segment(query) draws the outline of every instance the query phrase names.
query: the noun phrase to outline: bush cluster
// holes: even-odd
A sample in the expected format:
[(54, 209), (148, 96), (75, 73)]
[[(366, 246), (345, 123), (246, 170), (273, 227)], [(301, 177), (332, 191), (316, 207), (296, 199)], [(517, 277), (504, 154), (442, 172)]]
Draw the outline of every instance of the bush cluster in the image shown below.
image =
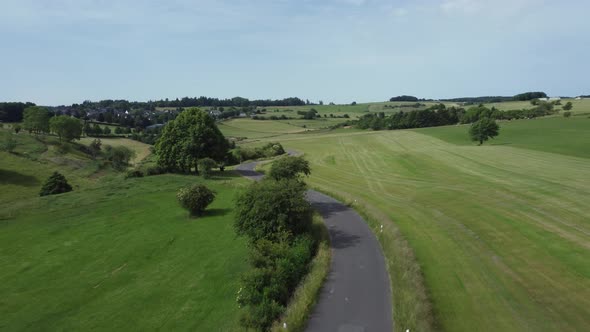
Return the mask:
[(144, 176), (143, 172), (141, 170), (133, 169), (135, 170), (130, 170), (127, 172), (125, 177), (126, 179), (131, 178), (139, 178)]
[(252, 148), (248, 148), (238, 147), (230, 150), (229, 160), (231, 164), (237, 164), (247, 160), (253, 160), (263, 158), (269, 158), (281, 155), (285, 153), (284, 149), (280, 143), (271, 142), (260, 147)]
[[(272, 324), (284, 311), (287, 304), (298, 284), (307, 273), (309, 263), (315, 253), (317, 246), (311, 235), (312, 214), (311, 205), (305, 200), (306, 185), (301, 180), (300, 174), (309, 174), (309, 166), (301, 158), (285, 157), (283, 162), (273, 164), (271, 172), (283, 175), (277, 178), (269, 177), (252, 185), (238, 197), (236, 204), (236, 217), (234, 226), (238, 235), (246, 236), (250, 244), (250, 258), (251, 270), (242, 276), (242, 287), (238, 293), (237, 302), (244, 309), (240, 321), (244, 327), (259, 330), (268, 330)], [(278, 172), (279, 169), (287, 168), (288, 172)]]
[(212, 203), (215, 198), (215, 193), (204, 185), (200, 184), (196, 184), (191, 186), (180, 189), (177, 193), (177, 198), (179, 202), (183, 208), (187, 209), (192, 216), (198, 216), (202, 215), (208, 205)]
[(163, 174), (165, 173), (165, 170), (162, 168), (158, 166), (151, 166), (146, 168), (145, 175), (147, 176), (151, 176)]

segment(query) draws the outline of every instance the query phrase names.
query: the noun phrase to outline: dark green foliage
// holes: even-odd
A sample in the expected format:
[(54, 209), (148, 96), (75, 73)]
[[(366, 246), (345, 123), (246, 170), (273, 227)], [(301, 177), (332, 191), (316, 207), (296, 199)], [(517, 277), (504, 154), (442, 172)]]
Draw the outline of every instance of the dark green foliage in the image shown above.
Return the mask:
[(562, 108), (564, 109), (562, 110), (569, 111), (573, 108), (573, 106), (572, 102), (568, 101)]
[(105, 135), (109, 135), (111, 134), (111, 130), (110, 127), (105, 127), (103, 130), (103, 134)]
[(23, 120), (23, 114), (25, 109), (29, 107), (35, 106), (35, 104), (29, 102), (25, 103), (17, 102), (0, 102), (0, 121), (7, 122), (19, 122)]
[(310, 169), (309, 162), (301, 156), (296, 157), (294, 156), (285, 156), (275, 161), (272, 165), (268, 175), (271, 178), (275, 180), (290, 179), (297, 179), (301, 175), (306, 175), (306, 176), (310, 174)]
[(72, 191), (72, 187), (68, 183), (65, 177), (61, 174), (55, 171), (46, 181), (42, 187), (40, 192), (40, 196), (45, 196), (50, 195), (59, 194)]
[(527, 93), (522, 93), (514, 96), (512, 100), (519, 101), (526, 101), (534, 99), (543, 98), (547, 98), (547, 97), (546, 93), (542, 92), (525, 92)]
[(472, 124), (469, 130), (469, 134), (472, 141), (479, 141), (480, 146), (485, 141), (498, 135), (499, 133), (499, 127), (497, 123), (493, 119), (487, 118), (483, 118), (478, 121)]
[(309, 236), (299, 236), (290, 245), (287, 241), (274, 242), (266, 240), (258, 240), (251, 249), (250, 263), (254, 268), (242, 277), (242, 286), (237, 299), (238, 304), (245, 309), (240, 321), (243, 326), (257, 330), (267, 330), (275, 319), (282, 314), (292, 294), (299, 282), (308, 271), (308, 264), (313, 257), (315, 245)]
[(135, 156), (135, 151), (132, 150), (124, 146), (119, 146), (113, 147), (109, 146), (105, 146), (105, 156), (106, 160), (110, 161), (113, 168), (120, 171), (125, 169), (129, 164), (130, 160)]
[(169, 170), (176, 171), (189, 172), (193, 166), (198, 171), (198, 160), (204, 158), (211, 158), (218, 161), (223, 161), (228, 151), (229, 144), (217, 127), (215, 120), (206, 113), (196, 108), (184, 110), (175, 120), (169, 122), (163, 129), (162, 133), (155, 146), (155, 150), (158, 157), (158, 162), (160, 166)]
[(60, 140), (64, 140), (68, 142), (77, 139), (79, 140), (82, 133), (82, 126), (81, 121), (77, 119), (69, 116), (62, 115), (50, 118), (50, 130), (57, 134)]
[(284, 149), (280, 143), (270, 142), (260, 147), (252, 148), (246, 148), (238, 147), (229, 151), (228, 162), (231, 164), (235, 164), (240, 163), (247, 160), (253, 160), (263, 158), (269, 158), (281, 155), (285, 153)]
[(196, 184), (189, 187), (181, 188), (177, 193), (177, 198), (182, 207), (188, 210), (192, 216), (198, 216), (202, 215), (208, 205), (212, 203), (215, 198), (215, 193), (204, 185), (200, 184)]
[(165, 170), (158, 166), (149, 166), (151, 167), (147, 167), (145, 174), (147, 176), (151, 176), (163, 174), (165, 173)]
[(403, 102), (415, 102), (420, 100), (417, 97), (405, 95), (401, 95), (403, 96), (399, 96), (390, 98), (390, 102), (400, 101)]
[(567, 111), (563, 113), (563, 115), (566, 119), (567, 118), (571, 117), (571, 112)]
[(198, 161), (198, 163), (199, 171), (202, 176), (202, 177), (206, 179), (211, 177), (212, 171), (213, 168), (217, 166), (217, 164), (213, 159), (209, 158), (203, 158)]
[(17, 124), (13, 126), (13, 129), (16, 134), (17, 134), (21, 131), (22, 127), (20, 124)]
[(126, 179), (131, 178), (139, 178), (144, 176), (143, 172), (139, 170), (135, 169), (127, 172), (125, 177)]
[(12, 137), (12, 134), (5, 138), (7, 139), (2, 143), (1, 148), (1, 149), (7, 152), (12, 153), (14, 149), (15, 149), (17, 145), (17, 141)]
[(384, 129), (402, 129), (417, 128), (456, 124), (463, 115), (464, 111), (463, 109), (453, 107), (448, 108), (443, 104), (438, 104), (426, 109), (407, 112), (398, 112), (388, 116), (377, 114), (367, 114), (360, 118), (356, 123), (357, 127), (363, 129), (383, 130)]
[(95, 158), (100, 154), (102, 144), (100, 139), (95, 139), (90, 143), (89, 147), (89, 151), (91, 155)]
[(25, 129), (32, 133), (49, 133), (49, 123), (50, 115), (46, 108), (42, 107), (35, 106), (31, 106), (24, 110), (23, 121), (23, 125)]
[(306, 185), (298, 180), (292, 179), (277, 181), (269, 179), (253, 184), (237, 198), (235, 227), (238, 234), (247, 236), (253, 242), (263, 239), (278, 241), (286, 234), (291, 238), (309, 231), (312, 220), (312, 211), (310, 205), (305, 198)]

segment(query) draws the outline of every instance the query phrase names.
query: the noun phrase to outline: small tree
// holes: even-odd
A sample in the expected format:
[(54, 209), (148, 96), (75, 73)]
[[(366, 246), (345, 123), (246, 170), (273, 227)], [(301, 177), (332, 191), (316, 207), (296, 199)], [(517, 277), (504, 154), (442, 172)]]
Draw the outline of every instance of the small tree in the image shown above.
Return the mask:
[(573, 109), (573, 105), (571, 101), (568, 101), (562, 108), (564, 109), (562, 110), (569, 111)]
[(116, 147), (109, 147), (106, 151), (106, 159), (111, 162), (114, 169), (119, 170), (124, 170), (129, 164), (132, 158), (137, 154), (132, 150), (124, 146), (118, 146)]
[(235, 226), (237, 234), (247, 236), (252, 243), (260, 239), (266, 239), (272, 241), (280, 241), (284, 239), (284, 235), (295, 236), (302, 234), (309, 230), (312, 220), (312, 209), (305, 197), (306, 186), (302, 182), (292, 179), (280, 180), (282, 181), (264, 180), (253, 184), (237, 198)]
[(571, 117), (571, 112), (567, 111), (563, 113), (563, 115), (566, 119), (567, 118)]
[(306, 175), (306, 176), (310, 174), (310, 169), (309, 162), (302, 157), (289, 156), (285, 156), (277, 160), (273, 163), (269, 172), (269, 177), (276, 180), (287, 179), (295, 179), (302, 175)]
[(9, 135), (6, 139), (7, 140), (3, 142), (1, 148), (5, 151), (11, 153), (13, 152), (17, 145), (17, 141), (11, 136), (13, 135)]
[(477, 121), (472, 124), (469, 130), (469, 134), (472, 141), (479, 141), (479, 145), (482, 145), (484, 141), (486, 141), (490, 138), (498, 136), (499, 132), (499, 127), (497, 123), (492, 119), (485, 117)]
[(17, 124), (13, 126), (14, 132), (17, 134), (21, 131), (22, 127), (20, 124)]
[(205, 186), (201, 184), (196, 184), (189, 187), (181, 188), (177, 194), (177, 198), (182, 207), (188, 210), (192, 216), (198, 216), (202, 215), (208, 205), (209, 205), (214, 201), (215, 197), (215, 192), (214, 192)]
[(61, 174), (55, 171), (46, 181), (43, 186), (40, 192), (40, 196), (53, 195), (72, 191), (72, 187), (68, 183), (65, 177)]
[(91, 155), (92, 153), (93, 158), (96, 158), (100, 153), (102, 144), (100, 139), (98, 138), (96, 138), (90, 143), (89, 148)]
[(32, 133), (49, 133), (49, 121), (50, 117), (49, 113), (46, 108), (37, 106), (32, 106), (26, 108), (23, 113), (23, 122), (25, 129)]
[(50, 129), (58, 135), (60, 141), (64, 140), (68, 142), (74, 139), (78, 139), (79, 140), (82, 133), (82, 125), (78, 119), (68, 116), (62, 115), (60, 116), (56, 116), (50, 119)]
[(212, 171), (213, 168), (217, 166), (217, 164), (213, 159), (209, 158), (202, 158), (204, 159), (200, 159), (198, 163), (199, 171), (202, 176), (202, 177), (206, 179), (211, 177)]
[(110, 135), (111, 133), (111, 131), (110, 126), (109, 128), (108, 126), (103, 129), (103, 134), (106, 135)]

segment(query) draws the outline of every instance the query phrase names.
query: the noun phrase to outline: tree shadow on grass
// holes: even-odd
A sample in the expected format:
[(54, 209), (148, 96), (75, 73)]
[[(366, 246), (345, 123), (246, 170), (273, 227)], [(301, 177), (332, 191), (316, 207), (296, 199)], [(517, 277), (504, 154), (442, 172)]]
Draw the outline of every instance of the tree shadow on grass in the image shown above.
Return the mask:
[(207, 209), (202, 216), (205, 217), (211, 217), (224, 216), (230, 213), (231, 213), (232, 209), (226, 208), (215, 208), (211, 209)]
[(0, 184), (9, 184), (25, 186), (39, 186), (39, 180), (33, 176), (27, 175), (12, 171), (8, 170), (4, 170), (0, 169)]

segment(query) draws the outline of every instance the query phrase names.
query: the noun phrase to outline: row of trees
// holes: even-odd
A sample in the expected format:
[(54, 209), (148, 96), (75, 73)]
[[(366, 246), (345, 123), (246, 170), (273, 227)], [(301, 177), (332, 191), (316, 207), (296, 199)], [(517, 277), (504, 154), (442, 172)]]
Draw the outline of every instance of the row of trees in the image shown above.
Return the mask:
[(287, 304), (298, 284), (307, 273), (309, 264), (317, 248), (317, 244), (311, 235), (312, 221), (312, 209), (305, 196), (307, 187), (302, 179), (303, 175), (310, 175), (309, 163), (301, 157), (284, 157), (273, 163), (267, 177), (261, 181), (253, 184), (238, 197), (236, 204), (236, 214), (234, 226), (237, 234), (246, 237), (250, 246), (249, 261), (252, 268), (242, 276), (241, 287), (236, 301), (243, 310), (240, 322), (244, 327), (262, 331), (268, 330), (273, 322), (283, 313)]
[[(488, 108), (482, 105), (472, 107), (466, 110), (462, 108), (452, 107), (447, 108), (444, 104), (435, 105), (423, 110), (419, 110), (407, 112), (400, 112), (387, 116), (383, 112), (367, 114), (355, 121), (347, 122), (341, 125), (355, 125), (361, 129), (383, 130), (404, 129), (428, 127), (451, 125), (460, 123), (465, 124), (473, 123), (485, 118), (489, 118), (495, 120), (508, 120), (540, 117), (557, 113), (553, 103), (538, 101), (535, 107), (530, 109), (502, 111), (494, 107)], [(570, 110), (572, 106), (571, 101), (562, 107), (565, 110)]]

